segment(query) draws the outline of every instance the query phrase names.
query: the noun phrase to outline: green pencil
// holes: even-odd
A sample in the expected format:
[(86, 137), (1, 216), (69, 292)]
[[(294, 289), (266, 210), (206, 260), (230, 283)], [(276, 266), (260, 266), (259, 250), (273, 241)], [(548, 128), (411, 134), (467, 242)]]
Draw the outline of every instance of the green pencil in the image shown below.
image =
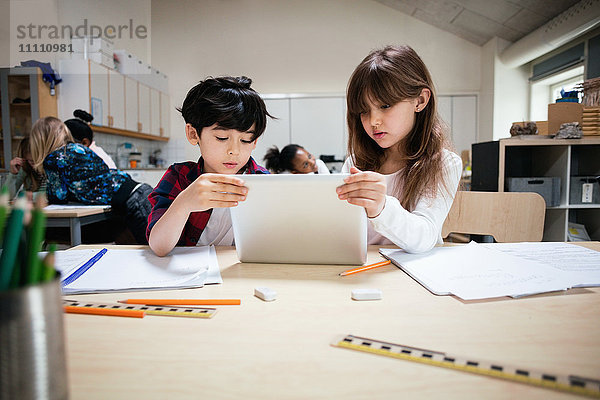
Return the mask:
[(54, 267), (55, 257), (55, 253), (57, 248), (56, 244), (52, 243), (49, 246), (49, 250), (42, 263), (43, 267), (43, 272), (42, 281), (46, 282), (52, 280), (56, 275), (56, 271)]
[(21, 233), (23, 226), (23, 220), (27, 203), (27, 202), (24, 196), (19, 196), (15, 202), (10, 216), (8, 219), (3, 242), (3, 250), (0, 256), (0, 290), (5, 290), (9, 288), (18, 250)]
[(7, 186), (3, 184), (0, 194), (0, 243), (3, 237), (4, 231), (4, 226), (9, 205), (9, 192)]
[(41, 247), (45, 232), (45, 225), (46, 217), (43, 211), (46, 202), (45, 200), (45, 196), (41, 195), (36, 198), (35, 207), (32, 213), (32, 218), (30, 222), (25, 265), (26, 265), (25, 283), (30, 284), (35, 284), (40, 282), (42, 273), (41, 262), (38, 254), (41, 250)]

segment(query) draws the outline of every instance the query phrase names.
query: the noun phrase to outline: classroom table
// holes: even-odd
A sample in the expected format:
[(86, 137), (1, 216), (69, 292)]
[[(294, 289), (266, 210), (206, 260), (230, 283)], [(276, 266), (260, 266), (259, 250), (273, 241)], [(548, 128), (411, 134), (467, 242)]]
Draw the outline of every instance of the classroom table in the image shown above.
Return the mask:
[(70, 231), (70, 242), (71, 246), (76, 246), (81, 244), (81, 227), (93, 223), (109, 219), (113, 216), (112, 215), (110, 207), (106, 208), (96, 207), (83, 207), (79, 208), (75, 208), (57, 209), (45, 210), (45, 214), (47, 218), (47, 227), (69, 227)]
[[(147, 316), (143, 319), (67, 314), (65, 320), (69, 382), (71, 399), (368, 399), (415, 398), (556, 399), (577, 398), (575, 395), (464, 372), (330, 346), (335, 336), (348, 334), (526, 368), (566, 375), (600, 378), (600, 288), (582, 288), (515, 299), (503, 298), (467, 302), (452, 296), (435, 296), (399, 269), (391, 265), (345, 277), (337, 275), (350, 266), (316, 265), (279, 265), (240, 263), (233, 247), (216, 247), (224, 283), (188, 290), (69, 296), (64, 298), (98, 302), (112, 302), (129, 298), (239, 298), (239, 306), (220, 306), (212, 319)], [(382, 289), (384, 299), (376, 301), (353, 301), (350, 292), (357, 287)], [(277, 291), (277, 300), (265, 303), (253, 295), (254, 287), (267, 286)], [(381, 261), (377, 246), (370, 246), (367, 263)], [(600, 252), (600, 242), (591, 242), (584, 245)]]

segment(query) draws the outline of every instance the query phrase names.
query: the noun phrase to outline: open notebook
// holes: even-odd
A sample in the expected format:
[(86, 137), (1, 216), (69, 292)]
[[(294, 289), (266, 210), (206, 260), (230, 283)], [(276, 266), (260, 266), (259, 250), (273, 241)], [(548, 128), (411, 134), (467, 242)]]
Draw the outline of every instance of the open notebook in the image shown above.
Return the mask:
[(133, 249), (121, 250), (109, 249), (95, 262), (89, 265), (88, 261), (102, 250), (72, 250), (56, 252), (55, 268), (61, 273), (61, 282), (63, 294), (73, 294), (157, 290), (162, 290), (201, 287), (205, 284), (214, 283), (222, 283), (214, 246), (175, 248), (168, 256), (158, 257), (149, 249)]

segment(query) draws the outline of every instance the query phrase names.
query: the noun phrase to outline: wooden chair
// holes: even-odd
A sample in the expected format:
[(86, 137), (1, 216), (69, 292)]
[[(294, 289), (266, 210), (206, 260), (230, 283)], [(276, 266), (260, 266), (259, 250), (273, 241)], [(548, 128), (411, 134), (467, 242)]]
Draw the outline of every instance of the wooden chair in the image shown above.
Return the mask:
[(503, 192), (484, 192), (458, 191), (451, 209), (442, 229), (442, 237), (446, 238), (451, 233), (486, 235), (492, 235), (497, 242), (520, 242), (529, 241), (536, 242), (542, 240), (546, 205), (544, 199), (537, 193)]

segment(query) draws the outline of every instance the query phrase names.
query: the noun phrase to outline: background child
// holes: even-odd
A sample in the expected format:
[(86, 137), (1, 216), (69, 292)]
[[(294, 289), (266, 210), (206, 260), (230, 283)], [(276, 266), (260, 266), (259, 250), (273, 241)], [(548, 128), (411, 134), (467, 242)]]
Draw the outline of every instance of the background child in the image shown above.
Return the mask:
[(350, 156), (341, 171), (352, 174), (337, 190), (339, 198), (353, 204), (364, 207), (369, 218), (368, 244), (394, 244), (409, 252), (422, 252), (430, 250), (437, 243), (441, 243), (441, 229), (453, 201), (461, 175), (462, 165), (460, 157), (450, 151), (436, 108), (436, 99), (433, 82), (425, 64), (410, 46), (389, 47), (373, 51), (357, 66), (350, 79), (347, 91), (347, 118), (349, 130), (348, 148)]
[(29, 145), (29, 138), (26, 137), (19, 143), (17, 151), (18, 157), (13, 158), (10, 162), (10, 172), (6, 183), (8, 187), (10, 198), (14, 198), (22, 188), (28, 192), (33, 192), (33, 200), (37, 195), (46, 191), (46, 179), (44, 174), (37, 171), (32, 167), (32, 160)]
[(172, 164), (149, 197), (152, 207), (147, 232), (150, 247), (159, 256), (166, 255), (177, 245), (233, 245), (233, 236), (229, 208), (244, 200), (247, 190), (242, 179), (231, 175), (236, 174), (261, 174), (269, 172), (254, 162), (250, 155), (256, 144), (256, 140), (265, 130), (268, 113), (264, 103), (256, 91), (250, 88), (251, 80), (245, 77), (206, 78), (189, 91), (180, 110), (185, 121), (186, 136), (191, 145), (199, 145), (201, 156), (198, 162), (187, 162)]
[(111, 169), (115, 169), (117, 168), (115, 163), (109, 155), (99, 146), (98, 147), (93, 139), (93, 132), (89, 125), (89, 123), (93, 120), (93, 116), (85, 111), (79, 109), (72, 112), (75, 118), (67, 120), (64, 122), (76, 142), (88, 147), (98, 155), (107, 165)]
[(30, 145), (33, 167), (39, 171), (45, 171), (47, 178), (47, 194), (49, 203), (64, 203), (71, 201), (87, 204), (110, 205), (115, 213), (124, 217), (126, 224), (139, 244), (147, 243), (145, 235), (148, 215), (151, 208), (147, 198), (152, 189), (149, 185), (133, 181), (129, 175), (122, 171), (108, 168), (105, 162), (87, 147), (74, 142), (69, 130), (61, 121), (53, 117), (46, 117), (37, 121), (32, 128), (30, 139)]
[(315, 159), (314, 156), (301, 146), (294, 144), (290, 144), (283, 147), (281, 151), (275, 146), (271, 147), (267, 152), (264, 158), (265, 165), (271, 172), (276, 173), (288, 172), (295, 174), (305, 174), (309, 173), (330, 174), (329, 170), (323, 161), (319, 159)]

